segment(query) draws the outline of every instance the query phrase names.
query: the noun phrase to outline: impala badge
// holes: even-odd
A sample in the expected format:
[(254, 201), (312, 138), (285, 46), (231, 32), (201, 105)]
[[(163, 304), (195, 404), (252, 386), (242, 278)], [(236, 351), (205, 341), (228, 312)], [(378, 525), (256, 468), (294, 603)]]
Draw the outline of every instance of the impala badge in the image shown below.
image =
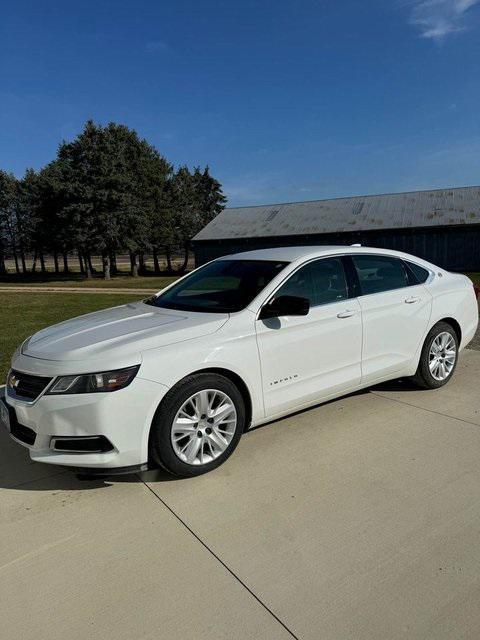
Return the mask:
[(270, 386), (272, 386), (290, 381), (295, 379), (298, 378), (298, 374), (293, 374), (295, 375), (292, 375), (270, 382)]

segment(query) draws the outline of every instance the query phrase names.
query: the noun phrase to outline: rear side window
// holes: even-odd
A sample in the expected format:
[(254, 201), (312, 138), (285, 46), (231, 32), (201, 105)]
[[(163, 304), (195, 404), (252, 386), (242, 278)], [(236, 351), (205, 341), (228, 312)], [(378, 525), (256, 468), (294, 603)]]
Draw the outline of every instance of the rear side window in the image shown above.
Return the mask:
[(427, 281), (430, 274), (428, 270), (412, 262), (406, 261), (407, 268), (413, 273), (414, 284), (421, 284)]
[(362, 295), (367, 295), (402, 288), (410, 285), (406, 269), (402, 261), (396, 258), (387, 256), (371, 256), (367, 255), (363, 256), (352, 256), (352, 259), (358, 275)]
[(342, 261), (337, 258), (329, 258), (315, 261), (307, 264), (294, 273), (287, 281), (277, 292), (275, 297), (286, 295), (304, 297), (309, 299), (311, 308), (313, 307), (334, 302), (348, 298), (348, 291)]

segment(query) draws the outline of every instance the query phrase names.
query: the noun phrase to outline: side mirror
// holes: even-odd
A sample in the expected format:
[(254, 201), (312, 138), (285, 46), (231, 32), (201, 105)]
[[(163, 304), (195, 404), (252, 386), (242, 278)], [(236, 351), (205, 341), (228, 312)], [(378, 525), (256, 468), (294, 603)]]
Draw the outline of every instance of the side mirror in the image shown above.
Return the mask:
[(287, 295), (283, 295), (273, 299), (260, 310), (259, 319), (275, 318), (282, 316), (304, 316), (309, 313), (310, 303), (307, 298)]

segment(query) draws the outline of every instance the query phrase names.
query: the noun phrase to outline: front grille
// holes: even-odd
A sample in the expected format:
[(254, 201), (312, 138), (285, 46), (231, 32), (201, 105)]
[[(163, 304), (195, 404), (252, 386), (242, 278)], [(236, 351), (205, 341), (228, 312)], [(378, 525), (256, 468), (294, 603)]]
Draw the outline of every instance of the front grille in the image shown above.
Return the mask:
[(11, 435), (15, 437), (18, 440), (28, 445), (33, 446), (35, 442), (36, 437), (36, 433), (31, 429), (19, 423), (16, 420), (11, 423)]
[(40, 395), (51, 381), (52, 377), (36, 376), (13, 370), (12, 370), (8, 377), (7, 386), (8, 394), (13, 397), (20, 399), (34, 400)]

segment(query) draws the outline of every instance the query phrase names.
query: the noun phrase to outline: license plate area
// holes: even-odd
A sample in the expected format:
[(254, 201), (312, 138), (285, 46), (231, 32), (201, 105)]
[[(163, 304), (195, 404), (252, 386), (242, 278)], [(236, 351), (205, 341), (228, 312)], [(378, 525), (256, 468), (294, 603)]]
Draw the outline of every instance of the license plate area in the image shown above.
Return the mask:
[(9, 411), (3, 398), (0, 398), (0, 422), (9, 432), (11, 431), (10, 416)]

